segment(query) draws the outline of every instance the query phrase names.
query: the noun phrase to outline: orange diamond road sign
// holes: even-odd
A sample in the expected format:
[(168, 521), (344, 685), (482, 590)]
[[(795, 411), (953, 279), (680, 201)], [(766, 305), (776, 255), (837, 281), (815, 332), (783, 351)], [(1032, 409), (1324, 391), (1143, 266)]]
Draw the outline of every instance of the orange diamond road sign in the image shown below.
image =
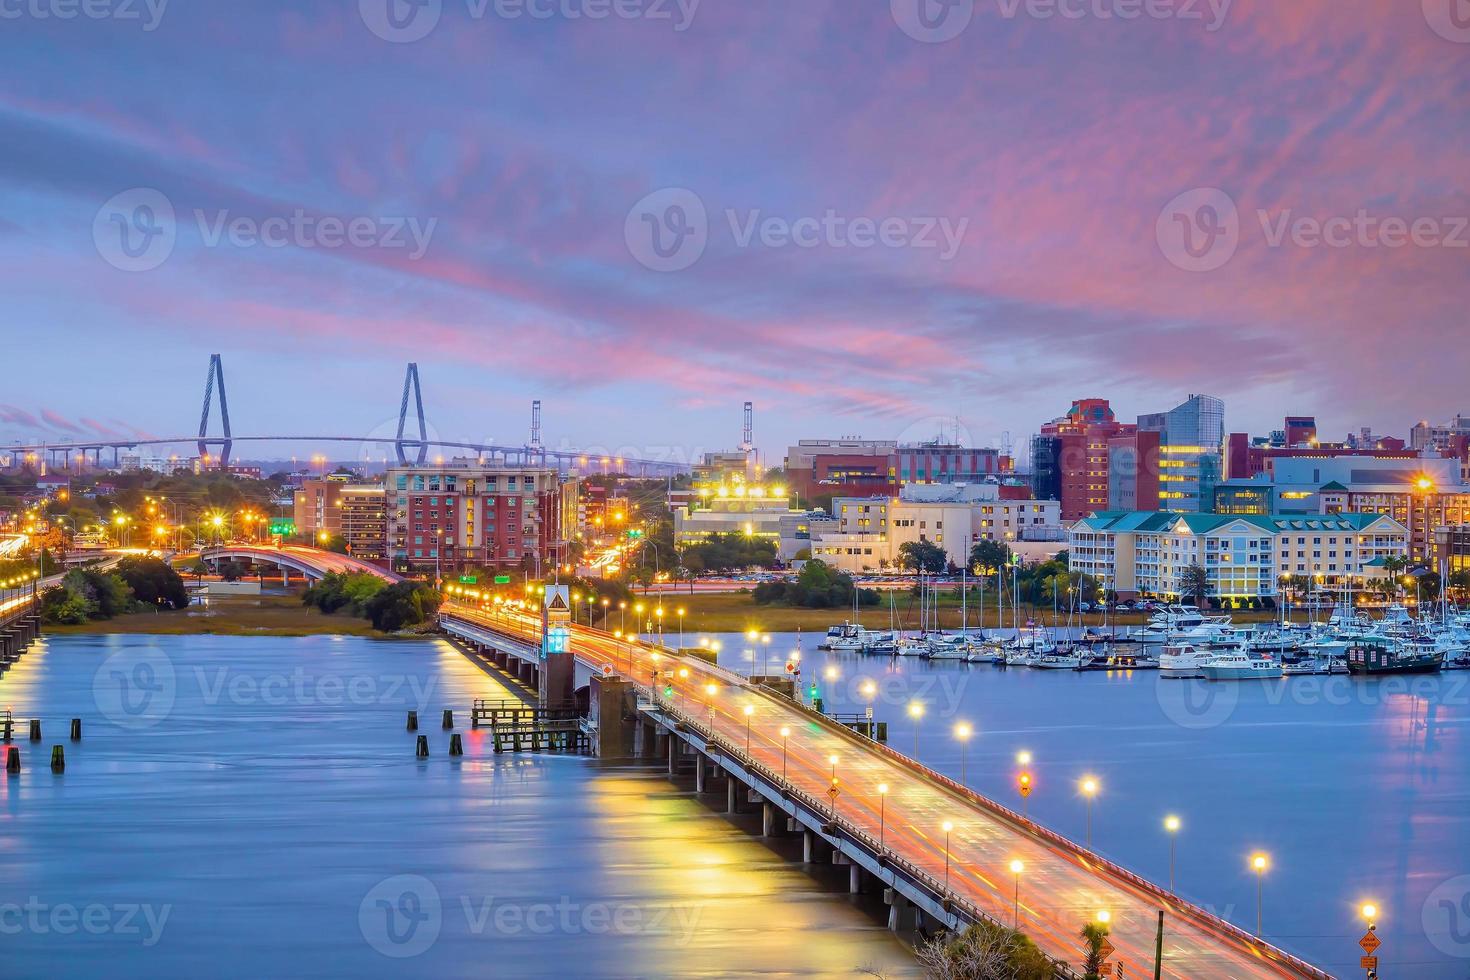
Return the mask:
[(1360, 946), (1366, 953), (1371, 954), (1382, 945), (1381, 941), (1373, 931), (1368, 931), (1360, 941)]
[(1376, 970), (1378, 966), (1378, 957), (1374, 956), (1364, 956), (1360, 958), (1360, 968), (1367, 970)]
[(1100, 955), (1105, 962), (1116, 951), (1116, 947), (1111, 944), (1107, 939), (1104, 939), (1100, 948)]

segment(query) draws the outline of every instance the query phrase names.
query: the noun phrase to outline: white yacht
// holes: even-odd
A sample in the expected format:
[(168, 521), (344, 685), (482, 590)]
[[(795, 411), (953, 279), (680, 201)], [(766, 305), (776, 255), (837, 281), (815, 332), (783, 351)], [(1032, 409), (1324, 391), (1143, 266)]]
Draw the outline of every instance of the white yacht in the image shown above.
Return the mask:
[(1060, 670), (1058, 669), (1075, 670), (1083, 664), (1083, 658), (1072, 651), (1063, 652), (1059, 651), (1044, 653), (1034, 659), (1030, 666), (1041, 669)]
[(932, 660), (953, 660), (962, 661), (968, 658), (970, 650), (970, 644), (967, 638), (960, 635), (938, 634), (931, 634), (928, 638), (928, 650), (925, 656)]
[(1205, 663), (1203, 670), (1205, 678), (1211, 680), (1275, 679), (1283, 676), (1283, 669), (1281, 664), (1273, 660), (1253, 657), (1243, 648), (1218, 652)]
[(1160, 676), (1164, 678), (1184, 679), (1204, 677), (1203, 667), (1214, 655), (1207, 651), (1200, 650), (1187, 643), (1167, 645), (1159, 657)]

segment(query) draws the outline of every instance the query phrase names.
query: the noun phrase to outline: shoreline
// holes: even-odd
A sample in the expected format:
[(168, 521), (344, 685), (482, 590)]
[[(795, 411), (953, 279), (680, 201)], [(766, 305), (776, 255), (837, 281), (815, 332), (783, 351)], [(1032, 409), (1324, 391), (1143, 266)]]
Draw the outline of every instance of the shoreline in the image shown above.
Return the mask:
[(300, 637), (323, 635), (337, 635), (386, 640), (412, 639), (419, 635), (381, 633), (366, 620), (344, 615), (328, 615), (302, 604), (298, 595), (265, 595), (213, 600), (208, 608), (192, 607), (178, 611), (129, 613), (109, 619), (94, 620), (83, 624), (43, 624), (42, 635), (160, 635), (181, 636), (194, 635)]

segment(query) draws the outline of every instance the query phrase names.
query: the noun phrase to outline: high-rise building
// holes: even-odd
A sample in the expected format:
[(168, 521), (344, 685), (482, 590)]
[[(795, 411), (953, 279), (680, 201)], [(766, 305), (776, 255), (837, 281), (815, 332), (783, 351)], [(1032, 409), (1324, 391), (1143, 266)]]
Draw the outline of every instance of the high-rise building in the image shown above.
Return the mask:
[(1470, 440), (1470, 416), (1457, 415), (1452, 421), (1432, 426), (1427, 420), (1422, 420), (1415, 424), (1410, 432), (1410, 447), (1416, 451), (1431, 450), (1437, 452), (1448, 452), (1458, 456), (1462, 450), (1466, 440)]
[(1066, 415), (1045, 424), (1032, 444), (1033, 490), (1038, 499), (1058, 499), (1063, 522), (1077, 521), (1091, 513), (1109, 510), (1112, 502), (1126, 500), (1147, 510), (1158, 505), (1158, 436), (1152, 435), (1140, 440), (1137, 425), (1118, 422), (1108, 400), (1091, 398), (1075, 401)]
[(385, 492), (382, 484), (350, 484), (342, 487), (338, 498), (340, 531), (349, 554), (356, 558), (369, 561), (380, 561), (386, 559), (387, 531)]
[(1224, 402), (1219, 398), (1207, 395), (1191, 395), (1185, 402), (1166, 412), (1143, 415), (1138, 418), (1138, 432), (1157, 432), (1160, 441), (1158, 462), (1159, 508), (1176, 513), (1207, 513), (1213, 510), (1215, 486), (1223, 476)]
[(508, 569), (524, 568), (537, 574), (560, 561), (568, 542), (578, 529), (578, 484), (551, 468), (487, 463), (458, 458), (445, 464), (397, 466), (386, 471), (388, 554), (393, 570), (407, 571), (440, 569), (443, 573), (471, 566)]

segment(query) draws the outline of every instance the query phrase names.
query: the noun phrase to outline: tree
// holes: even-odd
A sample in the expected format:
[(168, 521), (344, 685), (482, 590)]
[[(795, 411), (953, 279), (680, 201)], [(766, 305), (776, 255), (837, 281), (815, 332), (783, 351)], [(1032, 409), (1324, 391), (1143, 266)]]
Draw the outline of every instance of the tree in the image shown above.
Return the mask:
[(876, 605), (880, 598), (874, 590), (856, 590), (852, 577), (818, 560), (812, 560), (805, 564), (796, 579), (760, 583), (753, 591), (754, 601), (759, 604), (779, 604), (812, 608), (838, 608), (851, 606), (855, 589), (861, 605)]
[(1011, 559), (1011, 550), (1007, 544), (991, 540), (984, 540), (974, 545), (970, 554), (970, 564), (977, 574), (991, 574), (1007, 565)]
[(117, 564), (117, 573), (126, 583), (136, 601), (158, 608), (181, 609), (188, 607), (189, 597), (182, 578), (171, 566), (161, 559), (146, 557), (126, 557)]
[(899, 548), (898, 559), (900, 567), (908, 570), (933, 573), (941, 573), (947, 570), (949, 566), (948, 556), (943, 548), (931, 542), (926, 541), (904, 542)]
[(1016, 932), (988, 922), (981, 922), (971, 926), (958, 935), (949, 935), (932, 938), (919, 948), (917, 955), (926, 975), (934, 980), (1051, 980), (1057, 969), (1028, 938)]
[(442, 599), (438, 591), (422, 583), (410, 582), (402, 582), (384, 587), (366, 603), (365, 613), (375, 629), (385, 632), (394, 632), (423, 623), (436, 613)]
[(1180, 596), (1193, 599), (1195, 605), (1200, 605), (1209, 596), (1211, 588), (1208, 571), (1197, 563), (1189, 566), (1179, 573), (1178, 590)]
[(1108, 929), (1103, 923), (1089, 923), (1082, 929), (1081, 934), (1086, 943), (1085, 980), (1099, 980), (1104, 960), (1103, 953), (1103, 946), (1109, 933)]

